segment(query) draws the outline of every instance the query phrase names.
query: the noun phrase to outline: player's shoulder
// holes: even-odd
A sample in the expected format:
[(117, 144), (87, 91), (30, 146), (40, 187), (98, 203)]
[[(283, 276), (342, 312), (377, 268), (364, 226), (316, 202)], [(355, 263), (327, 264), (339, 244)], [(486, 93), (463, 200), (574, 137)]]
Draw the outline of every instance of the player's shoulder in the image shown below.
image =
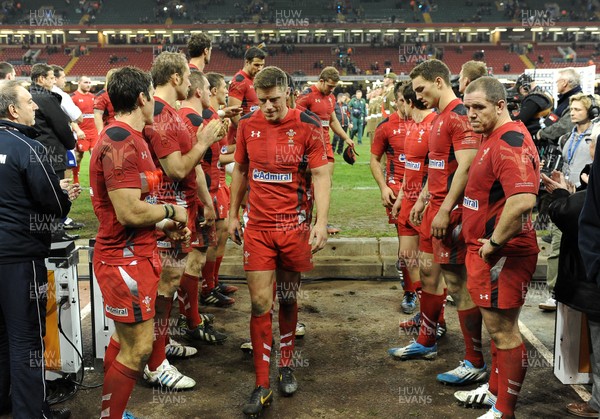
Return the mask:
[(457, 101), (459, 102), (453, 103), (451, 104), (450, 115), (453, 116), (457, 116), (466, 117), (467, 113), (467, 109), (462, 101)]
[(109, 126), (105, 131), (105, 136), (109, 139), (114, 142), (121, 142), (132, 136), (133, 132), (125, 127), (121, 126)]
[(188, 120), (189, 120), (192, 125), (196, 127), (197, 127), (201, 126), (204, 120), (204, 118), (196, 112), (188, 109), (184, 112), (182, 116)]
[(202, 111), (202, 118), (208, 120), (213, 118), (213, 116), (215, 113), (211, 108), (207, 108)]
[(321, 124), (320, 120), (317, 115), (310, 111), (306, 110), (305, 111), (299, 112), (299, 119), (301, 123), (306, 124), (313, 125), (317, 127), (321, 128)]
[(240, 72), (239, 72), (233, 77), (232, 82), (239, 83), (241, 83), (245, 81), (246, 79), (244, 75)]
[(518, 129), (518, 127), (511, 127), (506, 131), (500, 134), (500, 140), (506, 145), (513, 147), (522, 147), (525, 140), (525, 133)]
[(304, 89), (301, 93), (302, 96), (306, 96), (311, 94), (314, 91), (309, 87), (308, 87)]
[(381, 121), (377, 126), (377, 128), (379, 128), (384, 126), (390, 121), (390, 117), (387, 117)]
[(165, 109), (166, 108), (165, 103), (162, 102), (158, 100), (155, 100), (154, 112), (154, 116), (160, 115)]

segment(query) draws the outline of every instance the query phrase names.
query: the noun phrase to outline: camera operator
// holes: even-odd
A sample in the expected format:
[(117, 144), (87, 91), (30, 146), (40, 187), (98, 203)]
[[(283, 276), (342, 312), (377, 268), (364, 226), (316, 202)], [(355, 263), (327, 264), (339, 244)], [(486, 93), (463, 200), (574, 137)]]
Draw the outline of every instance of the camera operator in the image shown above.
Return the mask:
[(533, 77), (527, 74), (521, 74), (517, 80), (515, 88), (521, 98), (521, 103), (519, 113), (512, 118), (515, 120), (521, 120), (533, 138), (541, 128), (540, 123), (540, 118), (548, 116), (553, 108), (553, 100), (552, 96), (537, 86)]

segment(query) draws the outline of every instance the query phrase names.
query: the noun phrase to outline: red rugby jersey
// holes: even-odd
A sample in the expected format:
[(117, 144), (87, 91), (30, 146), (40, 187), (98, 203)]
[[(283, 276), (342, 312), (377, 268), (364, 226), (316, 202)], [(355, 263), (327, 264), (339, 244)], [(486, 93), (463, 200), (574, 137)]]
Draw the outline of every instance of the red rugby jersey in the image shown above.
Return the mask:
[(461, 100), (457, 98), (450, 102), (442, 112), (433, 121), (429, 139), (428, 189), (430, 194), (430, 203), (436, 207), (440, 207), (450, 188), (454, 174), (458, 166), (454, 151), (469, 149), (477, 149), (479, 145), (479, 139), (473, 132), (466, 116), (467, 111)]
[(245, 71), (241, 70), (235, 74), (229, 85), (229, 96), (237, 99), (241, 101), (241, 105), (243, 109), (242, 116), (257, 109), (258, 109), (259, 101), (253, 85), (253, 79)]
[(386, 155), (386, 182), (389, 187), (396, 192), (401, 188), (404, 176), (405, 162), (405, 146), (406, 130), (408, 123), (397, 114), (395, 111), (393, 114), (383, 120), (376, 129), (371, 148), (371, 153), (379, 157), (383, 156), (384, 152)]
[(427, 179), (427, 172), (429, 145), (429, 136), (432, 122), (438, 115), (434, 112), (430, 112), (421, 122), (417, 123), (411, 120), (407, 124), (407, 130), (404, 148), (405, 156), (405, 170), (403, 186), (404, 195), (404, 199), (413, 202), (417, 200)]
[(296, 108), (302, 111), (308, 110), (319, 117), (323, 130), (324, 141), (329, 142), (329, 126), (331, 115), (334, 111), (336, 102), (334, 94), (324, 95), (315, 84), (303, 91), (296, 101)]
[[(185, 123), (174, 108), (160, 98), (155, 96), (154, 123), (152, 127), (156, 134), (151, 136), (148, 141), (157, 167), (161, 167), (159, 159), (164, 158), (173, 153), (179, 151), (183, 155), (190, 151), (195, 141), (189, 131)], [(158, 196), (159, 201), (180, 205), (186, 207), (196, 200), (197, 192), (197, 187), (195, 171), (191, 170), (181, 181), (172, 181), (163, 170), (163, 174), (161, 186)]]
[[(156, 250), (155, 226), (136, 228), (125, 227), (118, 222), (114, 208), (108, 194), (109, 191), (126, 188), (142, 189), (141, 174), (146, 171), (156, 171), (150, 151), (142, 133), (119, 121), (115, 121), (111, 126), (104, 129), (101, 134), (96, 148), (92, 154), (90, 164), (90, 185), (93, 192), (91, 197), (94, 211), (99, 221), (99, 227), (96, 239), (95, 252), (101, 260), (118, 264), (127, 264), (138, 258), (150, 258)], [(153, 196), (143, 192), (140, 199), (152, 202)]]
[(106, 126), (114, 121), (114, 115), (115, 113), (107, 91), (104, 89), (97, 93), (94, 99), (94, 110), (101, 110), (103, 113), (102, 119), (105, 127)]
[[(521, 193), (537, 194), (539, 189), (540, 169), (538, 152), (528, 131), (521, 121), (514, 121), (504, 125), (492, 133), (488, 138), (484, 138), (469, 171), (469, 176), (464, 195), (462, 221), (463, 225), (462, 230), (467, 245), (478, 247), (482, 245), (476, 240), (483, 238), (490, 238), (499, 220), (507, 199), (513, 195)], [(538, 253), (536, 234), (530, 216), (523, 222), (523, 230), (496, 252), (503, 256), (524, 256)]]
[(296, 228), (308, 219), (311, 209), (307, 201), (307, 191), (310, 187), (306, 180), (306, 168), (316, 168), (327, 164), (327, 160), (321, 127), (312, 117), (296, 109), (288, 109), (288, 113), (280, 123), (275, 124), (267, 122), (260, 110), (241, 118), (238, 128), (235, 161), (239, 164), (248, 164), (249, 194), (247, 208), (248, 221), (246, 228), (257, 230), (275, 230)]
[(94, 112), (95, 96), (91, 93), (82, 93), (77, 90), (71, 96), (74, 103), (82, 112), (83, 121), (79, 125), (80, 129), (86, 134), (86, 140), (91, 141), (94, 145), (98, 138), (98, 133), (94, 121)]

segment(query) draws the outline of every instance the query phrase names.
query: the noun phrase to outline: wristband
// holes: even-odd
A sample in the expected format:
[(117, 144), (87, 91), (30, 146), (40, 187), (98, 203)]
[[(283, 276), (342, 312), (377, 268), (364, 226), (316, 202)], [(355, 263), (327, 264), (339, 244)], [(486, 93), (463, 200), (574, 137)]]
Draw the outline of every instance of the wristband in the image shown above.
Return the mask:
[(221, 149), (221, 154), (228, 154), (228, 146), (224, 145)]
[(225, 111), (220, 109), (220, 110), (217, 111), (217, 113), (220, 118), (224, 118), (226, 114), (226, 112)]
[(160, 221), (155, 225), (157, 229), (164, 231), (164, 228), (167, 223), (170, 220), (166, 219), (164, 219)]
[(502, 245), (496, 242), (491, 238), (493, 237), (490, 237), (489, 242), (492, 247), (497, 248), (502, 247)]

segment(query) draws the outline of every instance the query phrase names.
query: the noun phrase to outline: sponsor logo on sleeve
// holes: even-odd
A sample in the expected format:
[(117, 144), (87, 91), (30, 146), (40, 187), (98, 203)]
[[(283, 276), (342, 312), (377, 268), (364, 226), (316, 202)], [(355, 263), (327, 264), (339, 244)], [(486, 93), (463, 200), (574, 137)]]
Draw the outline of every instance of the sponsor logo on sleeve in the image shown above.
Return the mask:
[(409, 170), (420, 171), (421, 167), (421, 163), (419, 162), (415, 162), (407, 160), (406, 160), (405, 164), (405, 168)]
[(128, 309), (126, 308), (117, 308), (106, 305), (106, 312), (111, 314), (114, 316), (122, 317), (126, 317), (128, 314)]
[(434, 169), (441, 169), (441, 170), (445, 169), (445, 160), (440, 160), (430, 159), (429, 162), (429, 168)]

